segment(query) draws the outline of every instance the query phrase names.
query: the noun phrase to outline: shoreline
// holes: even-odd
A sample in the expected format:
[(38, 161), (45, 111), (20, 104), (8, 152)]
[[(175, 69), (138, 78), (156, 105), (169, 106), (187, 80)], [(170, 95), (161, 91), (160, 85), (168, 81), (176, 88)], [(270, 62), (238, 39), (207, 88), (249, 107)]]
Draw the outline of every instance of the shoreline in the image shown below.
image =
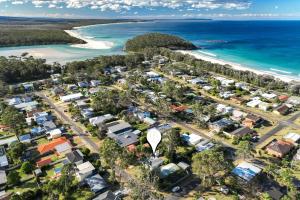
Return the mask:
[(86, 44), (72, 44), (69, 46), (77, 48), (92, 49), (111, 49), (114, 45), (114, 43), (109, 41), (101, 41), (93, 40), (87, 37), (82, 36), (80, 33), (76, 32), (76, 30), (75, 29), (71, 30), (63, 30), (72, 37), (73, 37), (77, 38), (86, 42)]
[(228, 65), (234, 69), (242, 71), (248, 71), (261, 75), (269, 75), (288, 83), (292, 82), (293, 81), (300, 82), (300, 76), (298, 79), (296, 76), (286, 75), (279, 74), (275, 72), (262, 70), (254, 69), (250, 67), (242, 65), (242, 64), (232, 62), (223, 60), (218, 58), (217, 57), (216, 55), (212, 56), (210, 56), (210, 54), (213, 55), (213, 54), (206, 52), (201, 52), (192, 51), (180, 50), (176, 52), (179, 52), (186, 55), (188, 55), (186, 54), (193, 56), (197, 59), (203, 60), (206, 61), (217, 64), (224, 65)]

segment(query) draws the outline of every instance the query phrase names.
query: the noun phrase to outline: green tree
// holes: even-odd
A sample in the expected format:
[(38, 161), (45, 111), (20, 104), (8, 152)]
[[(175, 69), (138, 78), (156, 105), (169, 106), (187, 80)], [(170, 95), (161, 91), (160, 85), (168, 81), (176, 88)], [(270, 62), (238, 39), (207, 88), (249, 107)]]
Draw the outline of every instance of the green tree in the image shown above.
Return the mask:
[(10, 106), (9, 106), (5, 108), (1, 115), (1, 119), (2, 123), (10, 127), (10, 128), (14, 133), (19, 134), (22, 132), (25, 126), (25, 119), (24, 115), (20, 113), (14, 108)]
[(109, 138), (105, 138), (100, 148), (100, 155), (103, 161), (104, 161), (104, 165), (108, 167), (112, 170), (112, 178), (114, 181), (115, 177), (116, 167), (116, 162), (119, 160), (123, 150), (115, 141)]
[(192, 167), (193, 173), (200, 177), (201, 179), (201, 184), (205, 187), (210, 187), (214, 185), (216, 180), (222, 177), (228, 172), (229, 168), (228, 162), (225, 160), (223, 152), (220, 152), (215, 149), (211, 149), (211, 150), (204, 151), (193, 155), (192, 160)]
[(243, 159), (252, 158), (253, 156), (251, 150), (252, 152), (252, 146), (250, 142), (248, 141), (242, 141), (239, 143), (239, 147), (237, 151), (238, 156), (242, 158)]
[(21, 178), (18, 172), (16, 171), (10, 171), (7, 176), (7, 184), (12, 185), (18, 185), (20, 183), (21, 179)]
[(28, 161), (24, 162), (21, 166), (21, 171), (26, 174), (28, 174), (32, 173), (32, 172), (34, 168), (34, 166), (29, 162)]
[(166, 149), (165, 156), (172, 162), (174, 161), (176, 153), (176, 149), (180, 144), (181, 143), (180, 130), (176, 129), (177, 128), (172, 128), (172, 129), (165, 133), (164, 135), (163, 144), (165, 145)]
[(26, 149), (26, 145), (22, 143), (18, 142), (14, 142), (16, 143), (12, 143), (9, 147), (9, 149), (7, 153), (9, 158), (15, 163), (18, 163), (22, 161), (20, 160), (23, 154)]

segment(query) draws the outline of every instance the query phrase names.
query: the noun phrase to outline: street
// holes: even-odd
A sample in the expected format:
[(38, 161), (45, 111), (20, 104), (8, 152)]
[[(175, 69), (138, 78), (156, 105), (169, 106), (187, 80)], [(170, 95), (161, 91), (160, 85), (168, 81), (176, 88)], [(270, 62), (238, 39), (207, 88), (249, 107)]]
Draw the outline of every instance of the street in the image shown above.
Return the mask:
[(36, 95), (42, 98), (55, 110), (58, 115), (59, 118), (65, 123), (67, 123), (71, 125), (71, 129), (75, 132), (84, 143), (89, 146), (91, 151), (96, 152), (100, 151), (99, 150), (98, 146), (88, 137), (85, 135), (85, 131), (80, 127), (68, 116), (64, 113), (63, 109), (60, 108), (53, 103), (51, 99), (49, 99), (45, 94), (38, 92), (40, 93), (36, 93)]

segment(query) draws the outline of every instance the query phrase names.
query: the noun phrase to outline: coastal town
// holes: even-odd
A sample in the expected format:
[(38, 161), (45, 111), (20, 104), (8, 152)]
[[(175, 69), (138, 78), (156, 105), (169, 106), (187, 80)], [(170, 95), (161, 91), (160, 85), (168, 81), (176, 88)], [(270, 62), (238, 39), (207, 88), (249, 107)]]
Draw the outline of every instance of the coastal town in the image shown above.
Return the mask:
[[(126, 57), (124, 65), (116, 56), (113, 61), (107, 61), (112, 57), (101, 57), (98, 61), (102, 66), (93, 71), (80, 62), (58, 67), (60, 70), (51, 70), (48, 78), (11, 84), (1, 100), (0, 149), (0, 199), (7, 199), (46, 199), (86, 199), (103, 200), (126, 199), (194, 199), (198, 200), (239, 199), (275, 199), (298, 199), (300, 187), (300, 152), (299, 148), (300, 134), (300, 97), (288, 91), (274, 89), (261, 86), (259, 82), (254, 84), (214, 71), (205, 71), (185, 62), (184, 58), (176, 59), (170, 53), (152, 52), (148, 56)], [(148, 133), (158, 133), (163, 136), (158, 146), (154, 153), (147, 140)]]

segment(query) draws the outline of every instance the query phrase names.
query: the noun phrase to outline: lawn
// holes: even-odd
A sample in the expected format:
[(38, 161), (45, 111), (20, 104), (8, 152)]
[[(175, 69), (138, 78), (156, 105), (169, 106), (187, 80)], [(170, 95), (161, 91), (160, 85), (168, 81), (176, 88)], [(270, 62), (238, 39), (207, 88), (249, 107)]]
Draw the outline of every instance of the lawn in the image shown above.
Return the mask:
[(44, 138), (41, 138), (37, 140), (36, 141), (38, 145), (49, 143), (49, 141), (46, 137), (42, 137)]
[(283, 138), (283, 136), (284, 136), (290, 132), (299, 133), (300, 135), (300, 130), (298, 129), (296, 129), (291, 127), (287, 127), (278, 132), (274, 135), (273, 136), (268, 138), (268, 139), (258, 146), (255, 148), (259, 149), (263, 148), (265, 146), (273, 140), (276, 139), (278, 140)]
[(57, 168), (62, 168), (63, 166), (63, 164), (61, 163), (59, 163), (53, 166), (48, 170), (46, 171), (47, 177), (48, 178), (50, 179), (55, 176), (55, 174), (54, 169)]

